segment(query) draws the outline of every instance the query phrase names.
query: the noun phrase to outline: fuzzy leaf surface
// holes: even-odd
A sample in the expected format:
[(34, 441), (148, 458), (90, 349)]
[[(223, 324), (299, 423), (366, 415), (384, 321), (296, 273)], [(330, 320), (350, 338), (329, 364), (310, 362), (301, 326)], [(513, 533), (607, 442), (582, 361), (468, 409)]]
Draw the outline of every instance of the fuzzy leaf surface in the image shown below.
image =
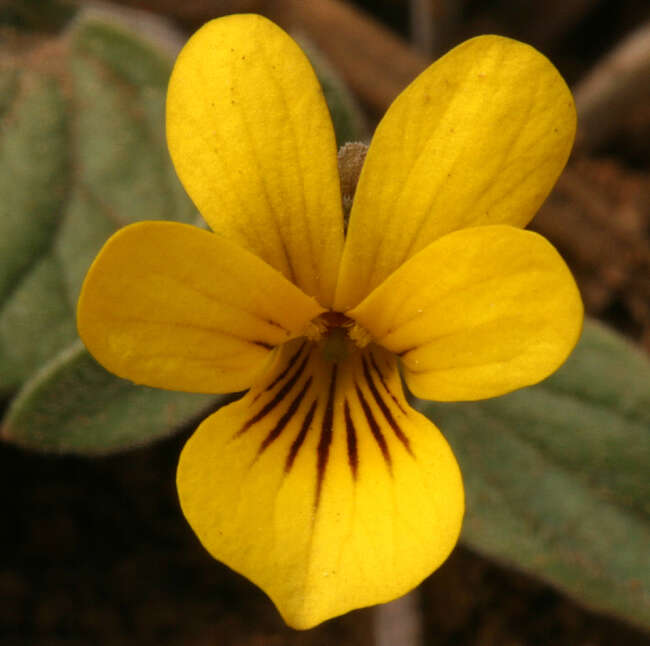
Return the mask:
[(587, 322), (581, 340), (571, 357), (556, 374), (539, 385), (479, 403), (434, 404), (420, 401), (420, 409), (440, 426), (459, 460), (467, 491), (467, 510), (463, 533), (465, 544), (481, 553), (547, 581), (590, 608), (620, 616), (636, 624), (650, 626), (650, 440), (650, 365), (646, 358), (617, 335), (596, 324)]

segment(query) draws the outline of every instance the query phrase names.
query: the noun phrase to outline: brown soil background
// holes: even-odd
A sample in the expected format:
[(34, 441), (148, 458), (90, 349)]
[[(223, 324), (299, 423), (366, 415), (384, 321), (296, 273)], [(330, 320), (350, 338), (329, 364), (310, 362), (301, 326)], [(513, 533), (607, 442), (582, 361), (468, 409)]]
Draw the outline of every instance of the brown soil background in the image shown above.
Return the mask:
[[(305, 633), (286, 629), (269, 600), (251, 584), (210, 558), (203, 550), (180, 514), (173, 483), (177, 457), (191, 426), (174, 438), (117, 456), (94, 460), (34, 455), (6, 445), (0, 446), (0, 486), (3, 514), (0, 530), (0, 646), (173, 645), (271, 646), (332, 644), (368, 646), (374, 643), (372, 609), (354, 612)], [(644, 348), (650, 350), (650, 98), (647, 62), (644, 82), (628, 82), (613, 95), (625, 99), (623, 106), (604, 96), (604, 118), (586, 110), (578, 144), (569, 166), (532, 226), (555, 242), (578, 278), (588, 312), (614, 327)], [(437, 573), (424, 582), (420, 598), (425, 644), (483, 646), (553, 645), (558, 646), (650, 645), (648, 637), (616, 620), (590, 612), (547, 586), (484, 559), (461, 547)], [(285, 25), (301, 28), (318, 44), (347, 80), (366, 111), (369, 123), (374, 123), (392, 97), (426, 62), (426, 55), (413, 53), (408, 44), (408, 1), (400, 0), (345, 2), (341, 0), (291, 1), (125, 0), (126, 4), (161, 13), (189, 32), (210, 17), (239, 10), (261, 11)], [(475, 33), (498, 32), (530, 42), (550, 57), (577, 92), (589, 74), (608, 74), (604, 59), (639, 26), (650, 21), (650, 6), (643, 0), (550, 0), (544, 3), (509, 0), (432, 0), (441, 50)], [(52, 30), (51, 16), (34, 1), (1, 3), (0, 19), (22, 29)]]

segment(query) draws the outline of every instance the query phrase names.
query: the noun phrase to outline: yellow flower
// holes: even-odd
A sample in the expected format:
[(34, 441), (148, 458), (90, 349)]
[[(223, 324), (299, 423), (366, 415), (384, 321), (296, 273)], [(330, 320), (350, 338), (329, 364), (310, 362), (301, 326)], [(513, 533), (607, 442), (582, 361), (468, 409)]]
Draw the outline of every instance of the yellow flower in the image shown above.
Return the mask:
[(549, 61), (529, 46), (499, 36), (482, 36), (461, 44), (422, 73), (394, 102), (378, 127), (366, 157), (345, 235), (333, 129), (319, 84), (301, 50), (282, 30), (260, 16), (238, 15), (212, 21), (195, 33), (179, 56), (170, 81), (167, 103), (167, 142), (180, 179), (214, 233), (172, 222), (142, 222), (123, 228), (108, 241), (88, 273), (79, 302), (77, 326), (89, 350), (109, 371), (138, 383), (175, 390), (224, 393), (249, 389), (245, 396), (208, 417), (188, 441), (180, 458), (177, 481), (182, 510), (207, 551), (266, 590), (289, 625), (304, 629), (350, 609), (387, 601), (407, 592), (443, 562), (458, 540), (464, 508), (462, 480), (455, 458), (437, 427), (407, 404), (399, 371), (416, 397), (438, 400), (475, 400), (499, 395), (544, 379), (564, 361), (579, 337), (583, 313), (576, 285), (556, 250), (540, 235), (523, 230), (549, 192), (567, 160), (575, 132), (575, 111), (570, 91)]

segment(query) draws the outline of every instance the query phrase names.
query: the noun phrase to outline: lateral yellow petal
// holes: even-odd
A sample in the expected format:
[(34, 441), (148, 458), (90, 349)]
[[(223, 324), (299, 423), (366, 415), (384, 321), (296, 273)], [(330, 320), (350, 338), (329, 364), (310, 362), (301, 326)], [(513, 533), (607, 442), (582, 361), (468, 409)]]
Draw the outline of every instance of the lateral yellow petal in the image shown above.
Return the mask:
[(576, 115), (571, 93), (552, 63), (528, 45), (497, 36), (482, 36), (465, 42), (431, 65), (396, 99), (380, 123), (369, 148), (353, 204), (335, 302), (336, 309), (344, 310), (354, 306), (403, 262), (437, 238), (454, 230), (477, 225), (504, 224), (523, 226), (529, 222), (550, 191), (567, 160), (575, 135)]
[(583, 309), (579, 293), (569, 269), (552, 245), (538, 234), (503, 225), (470, 228), (449, 234), (431, 244), (404, 264), (358, 306), (347, 314), (368, 330), (376, 342), (401, 357), (407, 384), (417, 397), (439, 401), (475, 400), (497, 396), (544, 379), (562, 364), (577, 342), (582, 327)]
[(406, 593), (442, 563), (457, 542), (464, 509), (463, 487), (459, 470), (449, 446), (432, 423), (407, 405), (394, 358), (375, 346), (339, 365), (323, 361), (321, 348), (295, 340), (282, 349), (274, 365), (243, 399), (210, 416), (187, 442), (181, 456), (176, 480), (183, 512), (209, 553), (260, 586), (271, 598), (288, 624), (302, 630), (352, 609), (387, 601)]
[(325, 306), (331, 305), (343, 240), (343, 220), (336, 157), (336, 144), (331, 119), (318, 81), (304, 54), (288, 35), (264, 17), (252, 15), (233, 15), (210, 21), (191, 37), (178, 57), (170, 81), (167, 98), (167, 142), (176, 170), (190, 197), (215, 232), (228, 237), (253, 252)]
[(89, 351), (108, 370), (121, 377), (154, 387), (193, 392), (220, 393), (238, 391), (249, 387), (273, 348), (298, 335), (309, 321), (323, 311), (322, 307), (256, 256), (209, 232), (187, 225), (170, 222), (140, 222), (121, 229), (109, 239), (95, 260), (86, 277), (78, 304), (77, 319), (79, 333)]

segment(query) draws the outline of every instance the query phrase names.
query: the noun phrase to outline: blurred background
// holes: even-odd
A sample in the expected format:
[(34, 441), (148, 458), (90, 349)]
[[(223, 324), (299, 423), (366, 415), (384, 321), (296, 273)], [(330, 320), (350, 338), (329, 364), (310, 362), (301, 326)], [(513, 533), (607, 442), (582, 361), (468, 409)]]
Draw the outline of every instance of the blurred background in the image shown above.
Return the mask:
[[(367, 140), (389, 103), (431, 61), (468, 37), (489, 32), (527, 41), (552, 60), (574, 91), (579, 115), (578, 141), (566, 171), (531, 226), (554, 242), (576, 275), (589, 314), (622, 334), (643, 353), (650, 353), (650, 4), (643, 0), (276, 0), (122, 0), (110, 12), (129, 8), (157, 17), (155, 36), (170, 56), (190, 33), (210, 18), (237, 12), (262, 12), (296, 36), (322, 67), (321, 77), (344, 89), (345, 113), (337, 133)], [(286, 628), (268, 599), (256, 587), (207, 556), (179, 512), (174, 484), (177, 456), (200, 416), (185, 413), (181, 431), (154, 444), (103, 457), (47, 455), (0, 443), (0, 497), (3, 513), (0, 529), (0, 640), (1, 646), (164, 645), (281, 645), (352, 644), (363, 646), (387, 642), (373, 609), (357, 611), (302, 634)], [(423, 584), (413, 603), (418, 638), (412, 644), (498, 646), (540, 645), (589, 646), (650, 644), (642, 626), (595, 610), (531, 576), (460, 545), (446, 564)], [(56, 68), (57, 48), (85, 2), (0, 0), (0, 69), (39, 52), (41, 66)], [(7, 407), (18, 386), (4, 388), (1, 406)], [(1, 134), (8, 126), (4, 105), (0, 104)]]

